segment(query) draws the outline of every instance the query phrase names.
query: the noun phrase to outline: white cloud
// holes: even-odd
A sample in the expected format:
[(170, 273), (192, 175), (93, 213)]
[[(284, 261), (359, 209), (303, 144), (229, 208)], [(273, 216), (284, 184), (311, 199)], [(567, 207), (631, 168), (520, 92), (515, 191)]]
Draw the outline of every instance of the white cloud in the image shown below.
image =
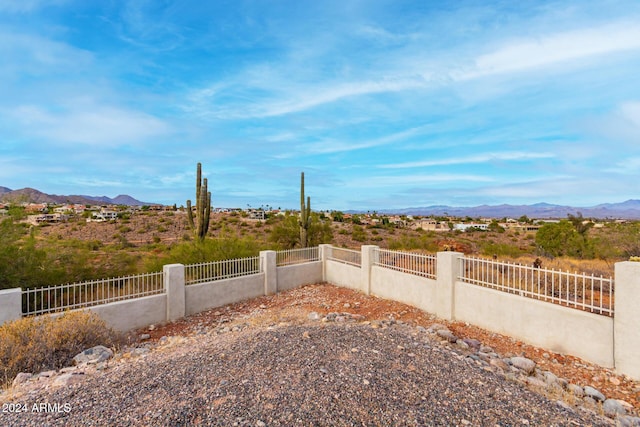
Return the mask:
[(568, 61), (628, 50), (640, 49), (640, 26), (635, 22), (623, 22), (595, 28), (584, 29), (541, 36), (534, 40), (527, 40), (511, 41), (502, 47), (490, 53), (482, 55), (476, 58), (474, 68), (468, 71), (454, 73), (453, 77), (458, 80), (463, 80), (498, 74), (518, 72), (549, 66)]
[(76, 73), (82, 67), (92, 63), (93, 55), (89, 52), (61, 42), (55, 41), (36, 35), (6, 31), (0, 31), (0, 53), (3, 57), (3, 63), (4, 73), (8, 70), (20, 73), (25, 72), (36, 74), (49, 73), (53, 71), (68, 70)]
[(103, 145), (107, 147), (113, 147), (129, 144), (171, 132), (170, 126), (157, 118), (148, 114), (120, 108), (97, 106), (89, 108), (77, 108), (60, 112), (48, 111), (38, 106), (24, 105), (4, 113), (9, 116), (18, 124), (20, 133), (44, 138), (63, 144), (74, 144)]
[(448, 158), (436, 160), (430, 160), (380, 165), (379, 168), (392, 169), (424, 167), (454, 165), (459, 164), (484, 163), (498, 161), (522, 161), (538, 159), (552, 158), (556, 156), (552, 153), (518, 152), (506, 152), (502, 153), (490, 153), (477, 155), (473, 156), (463, 157)]
[(409, 185), (413, 186), (417, 185), (451, 183), (488, 182), (492, 182), (496, 180), (491, 177), (481, 175), (461, 174), (411, 174), (413, 175), (390, 176), (375, 176), (364, 178), (359, 178), (348, 181), (348, 187), (363, 188), (387, 187), (404, 186)]

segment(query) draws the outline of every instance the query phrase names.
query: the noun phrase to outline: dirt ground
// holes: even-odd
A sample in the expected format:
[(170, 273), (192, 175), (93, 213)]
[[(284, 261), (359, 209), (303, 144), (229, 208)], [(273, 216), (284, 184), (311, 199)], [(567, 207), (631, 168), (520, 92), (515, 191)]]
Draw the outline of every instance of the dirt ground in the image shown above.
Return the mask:
[(556, 353), (529, 345), (509, 337), (487, 331), (468, 324), (456, 322), (447, 322), (421, 310), (401, 303), (370, 296), (348, 289), (326, 284), (306, 285), (303, 292), (300, 288), (270, 296), (266, 296), (206, 311), (169, 324), (159, 325), (135, 332), (139, 334), (150, 334), (150, 341), (158, 341), (162, 336), (189, 335), (203, 328), (218, 327), (224, 324), (229, 326), (247, 319), (253, 324), (269, 327), (283, 323), (297, 324), (307, 320), (309, 313), (317, 312), (321, 317), (331, 312), (346, 312), (361, 316), (361, 321), (383, 320), (391, 318), (411, 325), (427, 327), (434, 323), (444, 324), (459, 338), (473, 338), (492, 348), (504, 357), (523, 355), (535, 361), (540, 368), (552, 372), (556, 375), (578, 385), (595, 387), (608, 397), (623, 400), (632, 405), (636, 411), (640, 408), (640, 383), (610, 370), (571, 356)]

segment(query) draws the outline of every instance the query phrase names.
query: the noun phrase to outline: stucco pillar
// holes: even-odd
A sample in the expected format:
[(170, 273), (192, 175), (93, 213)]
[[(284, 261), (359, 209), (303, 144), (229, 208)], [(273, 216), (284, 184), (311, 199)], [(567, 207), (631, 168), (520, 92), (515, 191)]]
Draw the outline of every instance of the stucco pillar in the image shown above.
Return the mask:
[(163, 265), (164, 279), (164, 286), (167, 298), (167, 308), (166, 321), (172, 321), (185, 317), (186, 312), (185, 297), (185, 272), (184, 265), (180, 264)]
[(272, 295), (277, 293), (277, 260), (275, 251), (267, 250), (269, 251), (260, 251), (260, 259), (261, 271), (265, 273), (264, 292), (265, 295)]
[(10, 289), (0, 290), (0, 325), (6, 322), (21, 318), (22, 314), (22, 288), (14, 288)]
[(319, 247), (319, 257), (322, 263), (322, 281), (325, 282), (327, 281), (327, 261), (329, 256), (330, 256), (332, 245), (328, 244), (320, 244)]
[(363, 287), (362, 291), (367, 295), (371, 295), (371, 273), (372, 267), (376, 261), (375, 257), (377, 253), (378, 246), (374, 245), (363, 245), (361, 248), (361, 268), (362, 280), (361, 282)]
[(615, 263), (614, 324), (614, 361), (616, 370), (636, 380), (640, 380), (640, 262), (628, 262)]
[(436, 291), (436, 315), (446, 320), (455, 320), (455, 308), (454, 304), (455, 296), (455, 284), (459, 271), (460, 258), (464, 255), (458, 252), (437, 252), (437, 268)]

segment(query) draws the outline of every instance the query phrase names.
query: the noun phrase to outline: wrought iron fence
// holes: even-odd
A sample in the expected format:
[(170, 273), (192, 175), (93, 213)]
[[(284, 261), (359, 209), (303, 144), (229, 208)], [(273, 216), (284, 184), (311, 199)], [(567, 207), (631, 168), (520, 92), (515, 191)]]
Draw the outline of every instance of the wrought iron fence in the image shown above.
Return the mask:
[(381, 249), (377, 249), (374, 264), (383, 267), (407, 273), (425, 277), (432, 279), (436, 279), (437, 275), (437, 258), (435, 255), (404, 252)]
[(361, 267), (361, 251), (343, 248), (331, 247), (330, 252), (327, 258), (331, 260), (351, 265), (358, 267)]
[(612, 278), (554, 270), (543, 269), (525, 265), (471, 257), (462, 257), (460, 265), (459, 280), (465, 282), (535, 299), (551, 302), (564, 306), (609, 316), (614, 316), (614, 283)]
[(71, 309), (76, 309), (125, 300), (164, 293), (164, 277), (163, 272), (151, 273), (88, 281), (70, 284), (32, 288), (26, 288), (22, 290), (22, 309), (23, 315), (35, 315), (59, 312)]
[(319, 261), (319, 247), (312, 247), (310, 248), (304, 248), (285, 250), (277, 251), (276, 256), (276, 265), (281, 266), (304, 263), (308, 262)]
[(261, 271), (259, 257), (256, 256), (238, 259), (224, 260), (195, 264), (185, 265), (185, 285), (189, 285), (194, 284), (237, 277), (259, 273)]

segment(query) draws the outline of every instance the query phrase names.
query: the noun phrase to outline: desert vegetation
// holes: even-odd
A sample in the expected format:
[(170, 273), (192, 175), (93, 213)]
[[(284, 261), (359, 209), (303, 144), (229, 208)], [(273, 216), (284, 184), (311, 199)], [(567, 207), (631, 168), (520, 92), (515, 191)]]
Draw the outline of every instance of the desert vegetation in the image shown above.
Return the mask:
[(116, 348), (124, 343), (124, 336), (108, 328), (98, 316), (90, 312), (81, 312), (68, 312), (57, 318), (48, 316), (28, 317), (20, 319), (0, 325), (0, 359), (1, 373), (0, 383), (4, 386), (8, 385), (19, 372), (38, 372), (59, 369), (66, 366), (71, 366), (74, 356), (86, 349), (98, 345)]
[[(19, 222), (20, 215), (6, 217), (0, 224), (0, 288), (33, 287), (155, 271), (164, 264), (178, 262), (187, 264), (215, 260), (253, 256), (263, 249), (286, 249), (300, 247), (300, 220), (297, 212), (284, 212), (268, 215), (266, 220), (251, 220), (244, 212), (212, 213), (206, 239), (199, 239), (190, 228), (186, 213), (178, 210), (166, 212), (139, 212), (110, 222), (90, 223), (80, 217), (62, 223), (32, 226)], [(374, 224), (365, 224), (359, 215), (346, 220), (343, 213), (311, 212), (306, 233), (309, 247), (328, 242), (340, 247), (357, 248), (364, 244), (374, 244), (388, 249), (429, 252), (455, 250), (470, 254), (531, 264), (538, 258), (543, 267), (608, 275), (612, 275), (614, 262), (640, 255), (640, 222), (606, 222), (600, 227), (587, 226), (579, 231), (570, 219), (543, 225), (537, 232), (499, 229), (460, 231), (427, 231), (393, 224), (382, 220)]]

